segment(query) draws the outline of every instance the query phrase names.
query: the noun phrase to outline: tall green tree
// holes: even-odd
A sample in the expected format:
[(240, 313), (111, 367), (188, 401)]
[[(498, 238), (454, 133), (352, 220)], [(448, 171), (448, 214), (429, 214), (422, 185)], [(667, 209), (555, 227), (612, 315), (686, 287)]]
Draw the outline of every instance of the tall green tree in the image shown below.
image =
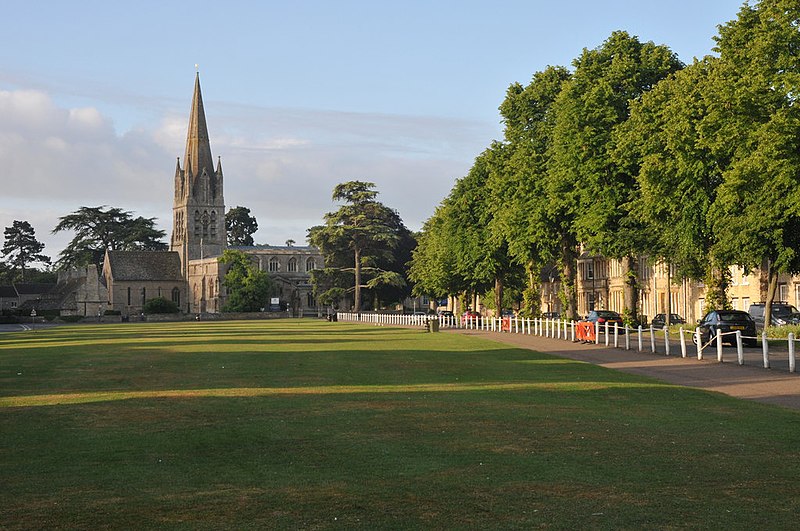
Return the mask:
[(269, 297), (273, 284), (268, 274), (257, 267), (244, 252), (230, 249), (224, 251), (218, 261), (229, 266), (224, 278), (224, 282), (228, 295), (223, 312), (256, 312), (267, 306), (269, 301)]
[[(362, 288), (373, 289), (385, 284), (401, 286), (405, 283), (400, 272), (383, 269), (377, 266), (379, 260), (390, 260), (400, 238), (398, 228), (403, 226), (397, 213), (376, 200), (378, 193), (374, 188), (374, 183), (361, 181), (351, 181), (335, 185), (332, 196), (332, 200), (344, 202), (339, 209), (324, 216), (325, 224), (308, 229), (308, 241), (319, 249), (325, 260), (326, 267), (313, 272), (312, 277), (317, 295), (323, 301), (333, 298), (341, 298), (343, 293), (353, 293), (353, 310), (360, 313), (362, 305)], [(340, 283), (352, 272), (352, 282), (346, 287)], [(316, 287), (324, 285), (328, 288), (322, 291)]]
[(706, 306), (713, 310), (726, 307), (727, 265), (713, 250), (718, 237), (710, 225), (709, 213), (716, 201), (727, 163), (713, 144), (718, 121), (711, 111), (713, 97), (709, 87), (716, 74), (717, 58), (705, 57), (662, 81), (632, 105), (630, 119), (615, 132), (615, 158), (620, 165), (628, 164), (628, 171), (637, 173), (638, 194), (631, 203), (631, 213), (642, 225), (649, 255), (654, 259), (666, 260), (675, 267), (679, 276), (696, 279), (705, 279), (707, 289)]
[(34, 263), (50, 264), (50, 258), (42, 253), (45, 245), (37, 240), (35, 236), (35, 231), (29, 222), (14, 220), (11, 227), (6, 227), (4, 231), (5, 241), (2, 250), (5, 261), (12, 267), (19, 272), (19, 279), (24, 283), (26, 279), (26, 270), (29, 264)]
[[(638, 300), (635, 258), (645, 247), (639, 239), (643, 229), (629, 213), (629, 205), (638, 192), (636, 174), (617, 164), (612, 155), (614, 130), (628, 119), (630, 105), (663, 79), (683, 66), (671, 49), (649, 42), (644, 43), (623, 31), (616, 31), (598, 48), (584, 51), (574, 62), (575, 71), (558, 96), (556, 103), (556, 119), (550, 173), (552, 182), (550, 197), (557, 219), (561, 219), (562, 233), (571, 245), (580, 241), (590, 251), (621, 260), (630, 281), (626, 285), (624, 300), (625, 310), (635, 316), (638, 312), (637, 305)], [(571, 258), (567, 252), (561, 259)]]
[(227, 236), (227, 242), (229, 246), (254, 246), (254, 240), (252, 236), (258, 229), (258, 224), (256, 218), (250, 214), (250, 209), (242, 206), (238, 206), (228, 210), (225, 216), (225, 221)]
[(492, 210), (491, 233), (508, 241), (508, 252), (514, 261), (526, 267), (528, 283), (523, 299), (525, 313), (536, 316), (540, 309), (540, 271), (557, 258), (559, 249), (555, 220), (550, 215), (550, 202), (547, 195), (548, 162), (555, 119), (554, 102), (571, 75), (565, 67), (549, 67), (541, 72), (537, 72), (526, 87), (516, 82), (510, 86), (499, 109), (505, 126), (504, 134), (507, 157), (503, 171), (492, 171), (489, 184), (492, 195), (489, 206)]
[(717, 238), (713, 252), (723, 260), (749, 269), (760, 267), (767, 270), (767, 290), (765, 300), (765, 323), (769, 321), (779, 273), (800, 273), (800, 110), (798, 103), (800, 96), (800, 7), (796, 0), (762, 0), (742, 5), (736, 19), (720, 26), (716, 49), (719, 54), (718, 64), (711, 88), (710, 110), (716, 126), (712, 131), (717, 160), (729, 161), (719, 188), (717, 200), (710, 212), (710, 225)]
[(76, 234), (64, 250), (60, 253), (57, 265), (60, 269), (94, 264), (99, 266), (102, 262), (106, 250), (145, 250), (160, 251), (169, 248), (162, 240), (166, 233), (155, 228), (155, 218), (133, 217), (133, 213), (118, 208), (103, 206), (97, 207), (82, 207), (73, 213), (59, 218), (59, 222), (52, 232), (55, 233), (70, 230)]

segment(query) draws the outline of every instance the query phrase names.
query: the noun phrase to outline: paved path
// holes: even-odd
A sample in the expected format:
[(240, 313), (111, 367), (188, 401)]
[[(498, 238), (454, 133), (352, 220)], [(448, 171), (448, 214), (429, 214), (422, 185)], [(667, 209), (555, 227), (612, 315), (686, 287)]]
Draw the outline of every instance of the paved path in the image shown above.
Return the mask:
[(800, 375), (751, 366), (740, 366), (735, 362), (718, 363), (716, 358), (699, 360), (695, 357), (682, 358), (678, 348), (678, 357), (611, 348), (601, 345), (574, 343), (567, 341), (530, 335), (467, 330), (456, 330), (464, 334), (478, 336), (512, 345), (562, 357), (586, 362), (621, 371), (650, 377), (669, 383), (719, 392), (740, 398), (749, 399), (800, 410)]

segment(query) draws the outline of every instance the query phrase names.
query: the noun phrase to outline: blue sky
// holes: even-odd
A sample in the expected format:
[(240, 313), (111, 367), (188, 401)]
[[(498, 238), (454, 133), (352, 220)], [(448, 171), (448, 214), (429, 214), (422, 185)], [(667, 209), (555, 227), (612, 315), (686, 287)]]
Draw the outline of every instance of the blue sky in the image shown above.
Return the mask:
[(320, 223), (324, 213), (336, 208), (329, 198), (335, 183), (355, 179), (375, 181), (385, 204), (397, 209), (410, 228), (417, 230), (456, 181), (468, 171), (476, 155), (503, 134), (497, 110), (510, 83), (527, 81), (548, 65), (568, 65), (585, 48), (596, 48), (615, 30), (625, 30), (645, 41), (669, 45), (685, 63), (711, 52), (718, 25), (734, 18), (741, 4), (739, 0), (475, 1), (309, 1), (215, 2), (141, 1), (137, 2), (0, 0), (5, 22), (0, 38), (0, 228), (17, 219), (29, 220), (54, 257), (72, 235), (49, 235), (58, 218), (82, 206), (113, 205), (158, 219), (160, 228), (170, 232), (171, 187), (176, 157), (182, 157), (195, 70), (199, 66), (213, 154), (221, 156), (226, 180), (225, 197), (227, 206), (247, 205), (259, 221), (256, 242), (279, 244), (290, 238), (303, 243), (307, 227)]

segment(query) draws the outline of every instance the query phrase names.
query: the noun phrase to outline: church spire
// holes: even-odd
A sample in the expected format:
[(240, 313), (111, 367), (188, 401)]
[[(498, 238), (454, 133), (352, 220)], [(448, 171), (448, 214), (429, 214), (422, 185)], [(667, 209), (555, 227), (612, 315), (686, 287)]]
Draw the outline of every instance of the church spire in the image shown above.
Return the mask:
[(201, 92), (198, 72), (196, 77), (188, 130), (187, 134), (186, 151), (184, 162), (187, 174), (195, 176), (202, 175), (204, 168), (209, 175), (214, 174), (213, 162)]

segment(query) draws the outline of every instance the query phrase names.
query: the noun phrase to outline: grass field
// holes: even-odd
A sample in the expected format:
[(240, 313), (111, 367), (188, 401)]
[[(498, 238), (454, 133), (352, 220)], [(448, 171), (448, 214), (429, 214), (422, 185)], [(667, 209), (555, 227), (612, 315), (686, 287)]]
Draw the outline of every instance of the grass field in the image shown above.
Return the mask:
[(383, 328), (307, 320), (75, 326), (0, 336), (0, 529), (267, 529), (384, 528), (511, 529), (795, 529), (800, 509), (800, 413), (679, 387), (453, 333), (426, 334), (419, 330)]

